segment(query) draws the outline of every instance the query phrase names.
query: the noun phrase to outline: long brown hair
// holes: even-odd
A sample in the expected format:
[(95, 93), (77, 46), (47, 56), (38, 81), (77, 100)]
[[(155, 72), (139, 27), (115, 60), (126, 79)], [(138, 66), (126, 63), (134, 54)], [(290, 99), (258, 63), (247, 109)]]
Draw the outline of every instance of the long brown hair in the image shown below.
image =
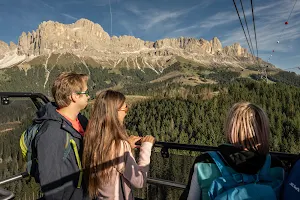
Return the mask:
[(230, 110), (225, 125), (225, 134), (230, 143), (236, 146), (244, 149), (251, 150), (257, 152), (262, 155), (266, 155), (269, 151), (269, 137), (270, 131), (268, 118), (265, 112), (258, 106), (248, 102), (243, 102), (235, 104)]
[(118, 157), (120, 150), (121, 141), (126, 140), (128, 136), (123, 125), (118, 118), (118, 110), (121, 108), (125, 101), (125, 96), (119, 92), (110, 90), (99, 93), (94, 103), (89, 122), (84, 138), (83, 165), (85, 169), (85, 176), (88, 186), (89, 197), (93, 198), (97, 196), (99, 187), (100, 186), (106, 183), (110, 180), (113, 167), (118, 164)]

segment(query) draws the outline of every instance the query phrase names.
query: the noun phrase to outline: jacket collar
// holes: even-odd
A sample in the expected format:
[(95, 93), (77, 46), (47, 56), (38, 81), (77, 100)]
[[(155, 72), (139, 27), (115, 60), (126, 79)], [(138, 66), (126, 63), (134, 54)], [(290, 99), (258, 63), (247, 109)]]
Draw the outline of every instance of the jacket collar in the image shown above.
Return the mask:
[(249, 151), (243, 150), (232, 145), (226, 144), (225, 145), (221, 145), (219, 146), (219, 150), (227, 164), (235, 170), (236, 172), (250, 174), (255, 174), (261, 169), (264, 164), (266, 159), (266, 155), (261, 155), (258, 153), (253, 151)]
[[(35, 120), (36, 123), (40, 123), (45, 120), (49, 120), (56, 121), (56, 122), (61, 123), (61, 128), (66, 131), (70, 133), (72, 136), (77, 138), (82, 139), (82, 135), (74, 129), (71, 123), (63, 116), (56, 111), (57, 107), (57, 106), (55, 102), (50, 102), (45, 105), (37, 112), (38, 118), (36, 119)], [(84, 130), (86, 129), (88, 121), (84, 116), (79, 113), (78, 118)]]
[(78, 131), (74, 129), (71, 123), (67, 120), (63, 120), (61, 126), (62, 129), (68, 132), (74, 137), (81, 139), (83, 138), (82, 136)]

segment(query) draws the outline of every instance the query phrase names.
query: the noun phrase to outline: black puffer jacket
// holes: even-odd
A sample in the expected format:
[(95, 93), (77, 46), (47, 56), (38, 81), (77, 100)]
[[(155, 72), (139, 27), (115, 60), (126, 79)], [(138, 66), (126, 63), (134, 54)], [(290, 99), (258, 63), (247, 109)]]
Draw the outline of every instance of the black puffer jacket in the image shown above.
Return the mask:
[[(68, 133), (76, 143), (80, 158), (81, 158), (83, 147), (83, 136), (73, 128), (71, 123), (56, 111), (57, 107), (52, 103), (48, 103), (38, 111), (38, 118), (34, 121), (37, 123), (45, 122), (39, 131), (35, 141), (38, 161), (38, 176), (42, 191), (44, 195), (43, 199), (50, 200), (78, 200), (84, 199), (85, 195), (82, 185), (81, 188), (77, 188), (77, 184), (79, 179), (79, 169), (73, 148), (66, 154), (67, 134)], [(88, 121), (83, 115), (79, 114), (78, 118), (84, 130), (85, 130)]]
[[(231, 145), (227, 145), (225, 144), (219, 146), (219, 151), (224, 159), (224, 163), (227, 164), (237, 172), (241, 173), (250, 174), (256, 174), (261, 169), (265, 162), (266, 156), (260, 155), (257, 153), (250, 151), (245, 151), (235, 147)], [(214, 163), (213, 159), (206, 153), (203, 154), (197, 157), (190, 171), (188, 184), (181, 196), (179, 200), (183, 200), (187, 199), (190, 188), (192, 176), (193, 175), (194, 167), (195, 164), (200, 162), (205, 163)], [(271, 157), (271, 167), (283, 167), (283, 165), (281, 161), (275, 157)]]

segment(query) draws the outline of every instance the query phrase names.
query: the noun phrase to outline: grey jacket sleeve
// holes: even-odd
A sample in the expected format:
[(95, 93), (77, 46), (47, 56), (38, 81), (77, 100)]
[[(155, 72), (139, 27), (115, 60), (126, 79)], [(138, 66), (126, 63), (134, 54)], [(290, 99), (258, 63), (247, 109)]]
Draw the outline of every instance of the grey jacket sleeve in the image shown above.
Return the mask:
[(202, 198), (201, 193), (201, 189), (200, 185), (198, 181), (197, 174), (197, 165), (198, 164), (194, 165), (194, 171), (193, 173), (189, 191), (187, 200), (199, 199), (201, 200)]
[(39, 173), (39, 177), (42, 191), (46, 200), (54, 200), (63, 199), (64, 191), (62, 177), (63, 158), (65, 141), (65, 136), (60, 129), (59, 125), (51, 123), (45, 123), (40, 131), (41, 132), (36, 142), (37, 153)]

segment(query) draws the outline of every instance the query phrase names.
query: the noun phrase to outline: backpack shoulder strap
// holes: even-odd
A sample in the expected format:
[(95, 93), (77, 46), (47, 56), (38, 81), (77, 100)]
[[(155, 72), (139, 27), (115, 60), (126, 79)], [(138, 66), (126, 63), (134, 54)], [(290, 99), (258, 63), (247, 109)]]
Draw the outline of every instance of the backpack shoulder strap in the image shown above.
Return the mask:
[(77, 188), (80, 188), (81, 186), (82, 181), (83, 177), (83, 170), (80, 157), (79, 154), (76, 142), (75, 141), (70, 133), (66, 132), (66, 140), (64, 156), (65, 159), (68, 155), (71, 149), (72, 148), (73, 148), (75, 156), (79, 170), (80, 171), (79, 178), (77, 186)]
[(44, 120), (40, 123), (35, 123), (34, 121), (32, 126), (35, 126), (36, 127), (35, 132), (36, 130), (36, 134), (34, 138), (34, 144), (36, 147), (36, 143), (39, 139), (42, 133), (43, 135), (43, 132), (40, 132), (41, 129), (47, 121), (50, 121), (48, 120)]
[[(237, 185), (235, 184), (246, 183), (250, 183), (257, 182), (259, 181), (258, 174), (252, 175), (250, 175), (242, 173), (238, 173), (234, 171), (232, 172), (229, 171), (224, 163), (221, 158), (219, 152), (211, 151), (210, 150), (209, 154), (212, 158), (213, 159), (222, 175), (222, 177), (226, 179), (226, 182), (228, 182), (228, 187), (230, 184), (230, 187), (234, 187)], [(264, 166), (261, 171), (262, 171), (262, 176), (264, 177), (260, 178), (260, 179), (269, 181), (270, 179), (269, 173), (270, 165), (270, 159), (269, 157), (266, 161)]]
[(214, 151), (211, 151), (207, 152), (211, 157), (214, 161), (221, 173), (223, 177), (231, 177), (232, 175), (226, 168), (225, 164), (224, 163), (220, 157), (218, 152)]
[(267, 181), (271, 179), (270, 174), (269, 176), (270, 172), (271, 162), (271, 157), (269, 153), (268, 155), (267, 153), (265, 162), (263, 166), (259, 172), (258, 175), (259, 175), (259, 179), (261, 180), (265, 180)]
[(294, 166), (300, 159), (300, 154), (297, 156), (296, 157), (291, 163), (291, 166), (289, 170), (291, 170)]
[(71, 137), (69, 133), (67, 131), (66, 134), (66, 140), (64, 148), (65, 149), (64, 152), (63, 160), (65, 160), (70, 152), (71, 151), (70, 138)]

